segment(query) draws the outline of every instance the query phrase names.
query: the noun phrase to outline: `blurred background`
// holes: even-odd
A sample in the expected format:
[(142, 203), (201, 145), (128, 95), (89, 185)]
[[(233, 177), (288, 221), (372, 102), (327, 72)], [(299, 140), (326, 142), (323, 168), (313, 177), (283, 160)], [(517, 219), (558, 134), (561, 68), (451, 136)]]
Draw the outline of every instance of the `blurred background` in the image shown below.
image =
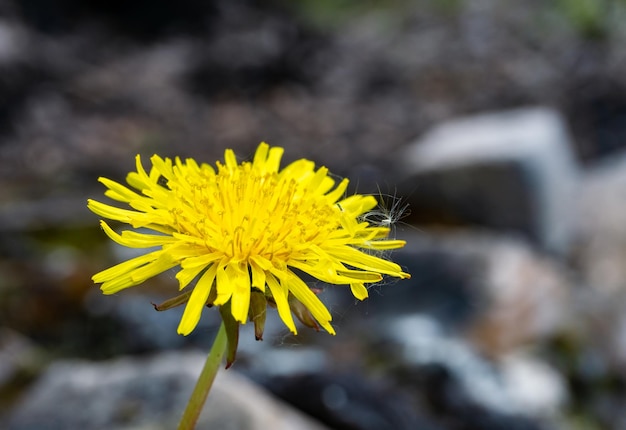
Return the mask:
[(354, 0), (207, 0), (151, 1), (5, 0), (0, 3), (0, 427), (14, 429), (165, 429), (174, 427), (219, 324), (217, 312), (207, 309), (198, 328), (187, 338), (175, 334), (182, 308), (159, 313), (150, 304), (174, 295), (174, 271), (114, 296), (104, 297), (89, 277), (131, 255), (108, 241), (86, 206), (86, 198), (104, 199), (99, 175), (122, 181), (134, 165), (134, 154), (191, 157), (211, 164), (223, 158), (224, 149), (233, 148), (240, 159), (249, 158), (261, 140), (285, 148), (284, 163), (304, 156), (351, 180), (351, 192), (376, 194), (382, 204), (373, 221), (392, 224), (392, 235), (409, 243), (391, 256), (413, 275), (411, 280), (373, 285), (369, 300), (358, 304), (345, 288), (326, 288), (322, 297), (333, 313), (337, 337), (302, 329), (296, 338), (272, 314), (263, 342), (255, 342), (251, 325), (242, 327), (238, 361), (226, 374), (232, 377), (209, 402), (198, 428), (243, 429), (626, 429), (626, 25), (626, 3), (622, 0), (503, 1), (499, 0), (358, 1)]

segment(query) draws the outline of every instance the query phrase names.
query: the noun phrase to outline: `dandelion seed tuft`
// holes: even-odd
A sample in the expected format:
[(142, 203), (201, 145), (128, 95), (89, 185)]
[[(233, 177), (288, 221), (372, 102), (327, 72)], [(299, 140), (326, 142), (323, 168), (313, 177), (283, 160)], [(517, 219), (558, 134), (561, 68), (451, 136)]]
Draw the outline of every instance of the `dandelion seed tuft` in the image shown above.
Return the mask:
[[(373, 225), (391, 228), (402, 219), (409, 215), (408, 207), (409, 208), (408, 203), (404, 203), (401, 198), (397, 197), (395, 193), (392, 195), (383, 195), (379, 189), (379, 194), (381, 201), (377, 207), (365, 213), (361, 216), (361, 219), (368, 222)], [(385, 202), (385, 198), (389, 201), (390, 202)]]

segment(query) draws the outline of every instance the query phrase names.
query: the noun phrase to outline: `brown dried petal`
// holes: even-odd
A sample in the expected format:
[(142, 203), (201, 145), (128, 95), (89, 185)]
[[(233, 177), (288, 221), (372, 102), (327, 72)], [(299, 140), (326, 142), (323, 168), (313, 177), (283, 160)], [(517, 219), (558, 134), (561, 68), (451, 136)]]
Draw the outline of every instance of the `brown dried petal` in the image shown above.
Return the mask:
[(249, 315), (249, 319), (254, 323), (255, 331), (255, 336), (256, 340), (262, 340), (263, 336), (266, 317), (267, 300), (262, 292), (258, 291), (252, 291), (250, 299)]
[(156, 311), (164, 311), (187, 303), (192, 292), (192, 290), (191, 290), (172, 298), (168, 299), (162, 303), (158, 304), (152, 303)]
[(230, 301), (219, 307), (220, 313), (226, 330), (227, 340), (227, 345), (226, 370), (235, 362), (238, 344), (239, 332), (239, 322), (235, 320), (232, 314)]

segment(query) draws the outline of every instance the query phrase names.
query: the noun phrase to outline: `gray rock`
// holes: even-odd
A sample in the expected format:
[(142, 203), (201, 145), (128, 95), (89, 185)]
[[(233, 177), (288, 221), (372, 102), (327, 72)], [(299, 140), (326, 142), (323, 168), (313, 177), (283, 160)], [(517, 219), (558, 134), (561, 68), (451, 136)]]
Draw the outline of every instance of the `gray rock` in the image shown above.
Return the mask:
[(19, 333), (4, 327), (0, 329), (0, 387), (6, 387), (13, 379), (17, 378), (24, 373), (29, 373), (36, 369), (41, 359), (41, 351), (28, 339)]
[(535, 417), (554, 418), (561, 414), (569, 396), (564, 375), (550, 365), (527, 352), (519, 352), (509, 355), (499, 362), (499, 367), (503, 384), (506, 388), (512, 403), (520, 410)]
[(333, 429), (358, 430), (442, 430), (448, 428), (434, 423), (422, 406), (411, 400), (406, 391), (388, 383), (390, 378), (377, 381), (354, 372), (327, 372), (307, 372), (287, 377), (274, 377), (265, 384), (273, 393), (302, 410), (326, 423)]
[(482, 356), (468, 343), (459, 337), (446, 333), (436, 321), (423, 315), (414, 315), (394, 318), (386, 326), (389, 332), (384, 336), (394, 342), (401, 359), (400, 374), (408, 375), (405, 381), (413, 384), (414, 388), (424, 390), (424, 395), (439, 402), (441, 408), (467, 413), (472, 410), (477, 420), (479, 415), (498, 417), (504, 424), (514, 417), (527, 418), (545, 423), (556, 421), (567, 399), (564, 377), (554, 369), (526, 353), (514, 353), (493, 361)]
[(465, 224), (474, 224), (524, 233), (548, 250), (562, 252), (566, 250), (570, 239), (569, 215), (572, 209), (572, 193), (577, 182), (578, 168), (573, 155), (567, 128), (559, 114), (547, 108), (533, 108), (463, 118), (440, 124), (397, 156), (402, 165), (404, 187), (403, 194), (409, 195), (413, 214), (417, 217), (421, 216), (432, 222), (450, 221)]
[(626, 153), (588, 169), (582, 179), (577, 202), (575, 259), (574, 263), (585, 288), (579, 292), (581, 305), (580, 320), (585, 322), (584, 327), (590, 345), (594, 345), (622, 374), (626, 359), (626, 319), (624, 315), (626, 311), (626, 224)]
[(546, 339), (563, 329), (570, 320), (571, 294), (571, 284), (558, 261), (538, 253), (525, 241), (493, 235), (466, 232), (450, 234), (416, 234), (403, 236), (407, 241), (407, 246), (393, 256), (412, 275), (412, 279), (381, 290), (382, 298), (372, 294), (372, 302), (379, 302), (393, 314), (402, 311), (406, 313), (419, 312), (433, 315), (448, 326), (457, 326), (484, 352), (492, 356), (498, 356), (514, 351), (530, 342)]
[(580, 266), (585, 282), (594, 287), (597, 291), (614, 292), (621, 290), (626, 283), (626, 228), (626, 153), (587, 170), (582, 178), (578, 193), (576, 223), (577, 241)]
[[(187, 402), (205, 359), (205, 354), (197, 352), (177, 353), (163, 353), (150, 358), (123, 358), (101, 363), (65, 360), (54, 363), (28, 392), (9, 418), (8, 428), (12, 430), (36, 430), (145, 429), (155, 430), (175, 428)], [(277, 400), (250, 381), (230, 370), (219, 372), (197, 425), (197, 429), (246, 430), (277, 429), (292, 430), (323, 430), (324, 427), (305, 417), (287, 405)]]

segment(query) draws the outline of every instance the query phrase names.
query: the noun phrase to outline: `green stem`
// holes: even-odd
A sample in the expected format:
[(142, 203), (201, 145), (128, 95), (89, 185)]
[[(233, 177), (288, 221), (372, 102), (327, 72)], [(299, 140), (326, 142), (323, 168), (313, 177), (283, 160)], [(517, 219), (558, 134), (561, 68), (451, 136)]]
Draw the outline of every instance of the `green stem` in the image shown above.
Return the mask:
[(213, 345), (202, 370), (179, 424), (178, 430), (194, 430), (197, 421), (212, 385), (225, 352), (227, 342), (225, 326), (222, 323), (215, 339)]

